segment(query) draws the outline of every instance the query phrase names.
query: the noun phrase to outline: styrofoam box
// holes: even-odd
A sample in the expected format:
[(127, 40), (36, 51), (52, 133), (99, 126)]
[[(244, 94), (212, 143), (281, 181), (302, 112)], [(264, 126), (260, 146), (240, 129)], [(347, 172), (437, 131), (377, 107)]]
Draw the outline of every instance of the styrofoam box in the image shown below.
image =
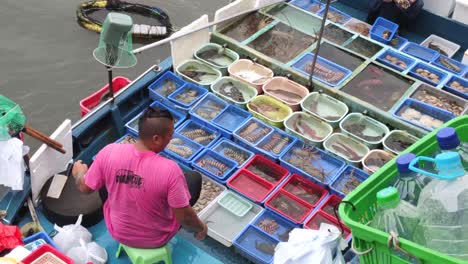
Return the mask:
[(455, 0), (447, 0), (443, 1), (439, 0), (424, 0), (424, 9), (440, 16), (448, 17), (453, 11), (455, 6)]
[(466, 24), (464, 25), (468, 25), (468, 1), (466, 0), (454, 0), (456, 1), (454, 11), (452, 17), (452, 19), (460, 22)]
[(432, 34), (423, 41), (420, 45), (427, 47), (428, 47), (429, 43), (432, 42), (435, 44), (440, 46), (443, 50), (447, 52), (448, 56), (450, 58), (460, 49), (460, 45), (433, 34)]

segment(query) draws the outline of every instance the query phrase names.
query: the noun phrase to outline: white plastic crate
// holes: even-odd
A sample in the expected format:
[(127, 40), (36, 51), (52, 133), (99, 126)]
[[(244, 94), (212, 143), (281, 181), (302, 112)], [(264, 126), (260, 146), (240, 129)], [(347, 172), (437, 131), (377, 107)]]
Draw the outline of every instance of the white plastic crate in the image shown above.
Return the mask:
[(460, 48), (460, 45), (459, 45), (436, 35), (432, 34), (422, 42), (421, 41), (421, 46), (428, 47), (431, 42), (436, 45), (443, 49), (448, 55), (448, 57), (452, 57)]
[[(468, 25), (468, 0), (456, 0), (456, 2), (452, 18), (453, 19), (460, 22), (465, 24)], [(442, 1), (440, 2), (444, 2), (446, 1)]]
[(443, 1), (439, 0), (424, 0), (424, 6), (423, 8), (428, 11), (437, 15), (447, 17), (453, 12), (455, 5), (455, 0), (447, 0)]

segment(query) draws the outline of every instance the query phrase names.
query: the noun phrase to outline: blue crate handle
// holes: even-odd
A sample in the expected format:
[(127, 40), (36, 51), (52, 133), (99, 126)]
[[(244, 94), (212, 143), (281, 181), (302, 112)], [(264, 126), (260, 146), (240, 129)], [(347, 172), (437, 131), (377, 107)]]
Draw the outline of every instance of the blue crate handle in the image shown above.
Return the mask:
[[(436, 156), (436, 158), (433, 158), (422, 156), (417, 157), (411, 161), (409, 166), (410, 170), (439, 179), (444, 180), (452, 180), (465, 174), (465, 170), (461, 164), (461, 159), (458, 153), (454, 152), (446, 152)], [(421, 161), (425, 161), (433, 163), (437, 165), (438, 169), (440, 169), (442, 173), (436, 174), (416, 167), (416, 164)], [(456, 163), (453, 162), (458, 162), (458, 164)]]

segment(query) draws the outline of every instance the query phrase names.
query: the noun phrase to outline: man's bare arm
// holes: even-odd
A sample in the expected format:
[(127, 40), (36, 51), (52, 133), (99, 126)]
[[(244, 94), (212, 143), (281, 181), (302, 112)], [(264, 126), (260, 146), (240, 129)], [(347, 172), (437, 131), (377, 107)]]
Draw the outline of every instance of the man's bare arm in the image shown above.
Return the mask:
[(206, 224), (201, 221), (191, 206), (186, 206), (188, 207), (180, 208), (173, 208), (173, 211), (178, 222), (185, 228), (191, 231), (197, 232), (196, 233), (196, 238), (200, 240), (205, 238), (206, 235), (208, 230)]

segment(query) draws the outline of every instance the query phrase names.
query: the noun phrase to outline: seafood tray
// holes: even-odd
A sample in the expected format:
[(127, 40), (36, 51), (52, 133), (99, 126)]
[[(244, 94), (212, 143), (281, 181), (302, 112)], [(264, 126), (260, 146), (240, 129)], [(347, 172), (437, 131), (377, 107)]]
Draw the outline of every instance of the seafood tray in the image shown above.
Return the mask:
[(355, 18), (351, 18), (348, 22), (344, 24), (344, 27), (352, 31), (367, 37), (369, 37), (369, 34), (371, 27), (372, 26), (362, 21)]
[(197, 104), (193, 106), (193, 108), (189, 110), (189, 114), (193, 120), (197, 121), (213, 129), (217, 129), (217, 127), (213, 125), (211, 121), (214, 119), (223, 111), (228, 107), (228, 103), (211, 93), (207, 93)]
[(328, 151), (343, 159), (348, 163), (350, 163), (356, 166), (360, 166), (362, 160), (366, 154), (370, 151), (368, 147), (364, 144), (354, 138), (349, 136), (342, 133), (333, 133), (324, 143), (324, 148)]
[(196, 84), (207, 88), (218, 79), (223, 75), (219, 70), (208, 65), (202, 62), (197, 60), (189, 59), (180, 64), (176, 69), (177, 74), (183, 78)]
[(278, 240), (274, 239), (267, 235), (262, 231), (253, 226), (248, 226), (240, 235), (234, 242), (234, 245), (241, 255), (254, 263), (263, 264), (268, 264), (272, 263), (275, 250), (276, 246), (279, 242)]
[(347, 48), (355, 52), (356, 53), (366, 57), (369, 58), (373, 57), (376, 54), (381, 50), (383, 49), (383, 46), (375, 42), (373, 42), (360, 36), (359, 36), (344, 46)]
[(441, 91), (441, 90), (425, 84), (421, 84), (409, 97), (443, 109), (453, 113), (458, 116), (466, 113), (468, 106), (468, 102), (465, 100), (447, 92)]
[(279, 128), (283, 128), (283, 121), (292, 113), (292, 109), (289, 106), (274, 98), (266, 95), (259, 95), (250, 101), (247, 105), (247, 109), (251, 112), (253, 116), (271, 125)]
[(322, 200), (327, 196), (328, 192), (326, 189), (301, 176), (297, 174), (293, 174), (282, 185), (281, 189), (293, 195), (297, 198), (307, 203), (313, 207), (317, 207)]
[(294, 111), (299, 110), (301, 101), (309, 94), (309, 90), (305, 87), (299, 84), (284, 77), (273, 77), (268, 83), (264, 84), (262, 88), (265, 94), (270, 96), (282, 102), (290, 107)]
[(257, 203), (262, 203), (269, 193), (273, 190), (275, 186), (271, 183), (245, 169), (241, 169), (233, 176), (228, 180), (227, 185), (229, 188), (235, 191), (244, 197)]
[(460, 45), (457, 44), (447, 40), (443, 38), (433, 34), (426, 38), (420, 45), (434, 50), (441, 54), (451, 58), (460, 48)]
[(438, 52), (434, 50), (425, 47), (412, 42), (408, 42), (402, 49), (402, 51), (415, 57), (425, 61), (427, 62), (431, 62), (437, 58), (438, 54)]
[(204, 149), (199, 155), (194, 158), (192, 162), (192, 166), (204, 174), (217, 181), (225, 184), (227, 180), (231, 175), (237, 167), (237, 163), (224, 157), (210, 149)]
[(240, 199), (231, 192), (224, 194), (217, 202), (218, 204), (222, 206), (222, 207), (238, 217), (242, 217), (244, 216), (252, 209), (253, 205), (250, 203), (244, 200)]
[[(330, 224), (336, 226), (340, 231), (340, 226), (337, 219), (333, 216), (325, 213), (319, 210), (312, 214), (309, 219), (307, 219), (304, 225), (305, 229), (319, 230), (322, 223)], [(351, 231), (347, 227), (342, 224), (344, 233), (342, 235), (344, 239), (349, 240), (351, 239)]]
[(193, 208), (197, 214), (201, 214), (207, 206), (208, 206), (212, 203), (214, 203), (221, 194), (223, 192), (227, 189), (226, 187), (210, 179), (209, 177), (202, 175), (202, 186), (200, 196)]
[(466, 79), (461, 78), (457, 76), (453, 75), (454, 76), (450, 77), (444, 86), (443, 89), (451, 93), (467, 100), (468, 100), (468, 80)]
[(304, 12), (304, 10), (290, 4), (284, 3), (280, 3), (263, 9), (263, 10), (259, 12), (264, 12), (273, 18), (277, 21), (280, 21), (288, 25), (309, 35), (314, 36), (316, 32), (320, 29), (321, 19), (316, 16), (312, 16), (309, 12)]
[(309, 177), (319, 183), (327, 185), (331, 183), (332, 181), (345, 165), (343, 161), (337, 159), (326, 152), (314, 146), (306, 144), (298, 139), (295, 144), (290, 148), (288, 152), (280, 158), (280, 164), (293, 173), (297, 173), (304, 176)]
[(187, 138), (176, 132), (173, 136), (171, 140), (164, 150), (168, 155), (168, 156), (176, 161), (181, 163), (187, 166), (191, 166), (190, 165), (191, 160), (203, 149), (203, 146)]
[(319, 210), (331, 216), (335, 217), (334, 209), (336, 208), (338, 209), (337, 204), (338, 206), (340, 202), (341, 204), (342, 199), (341, 197), (334, 194), (332, 194), (328, 196), (324, 202), (320, 204)]
[(416, 60), (404, 55), (401, 53), (391, 49), (389, 49), (377, 57), (377, 61), (382, 62), (380, 63), (384, 64), (401, 72), (404, 71), (409, 68), (415, 63), (416, 63)]
[(395, 157), (394, 155), (386, 151), (379, 149), (374, 149), (369, 152), (364, 158), (362, 162), (363, 169), (366, 173), (371, 174), (375, 173), (378, 170)]
[(185, 109), (189, 109), (190, 108), (208, 92), (206, 89), (196, 85), (192, 83), (187, 83), (175, 92), (171, 94), (168, 98), (172, 103)]
[(250, 226), (254, 226), (259, 229), (267, 235), (273, 238), (282, 242), (287, 242), (289, 238), (289, 233), (295, 228), (299, 227), (294, 223), (278, 214), (274, 213), (269, 210), (263, 210), (262, 214), (260, 214), (257, 218), (253, 220)]
[(405, 131), (401, 130), (392, 130), (391, 132), (387, 134), (383, 141), (383, 145), (385, 150), (397, 155), (399, 154), (415, 143), (420, 139), (416, 137)]
[(245, 109), (247, 103), (255, 97), (256, 97), (258, 93), (257, 89), (237, 79), (230, 77), (222, 77), (210, 87), (213, 93), (227, 101), (231, 103), (239, 106)]
[(195, 121), (191, 120), (187, 120), (186, 122), (179, 127), (176, 131), (178, 133), (195, 142), (200, 144), (205, 147), (209, 147), (215, 143), (221, 136), (217, 131), (209, 128)]
[(20, 263), (25, 264), (73, 264), (74, 262), (73, 260), (50, 245), (48, 244), (44, 244), (32, 252), (23, 259)]
[(228, 138), (232, 138), (232, 133), (248, 119), (252, 116), (250, 113), (238, 107), (233, 105), (229, 105), (226, 109), (221, 112), (217, 117), (212, 120), (212, 123), (216, 129), (217, 128), (224, 137)]
[(353, 166), (347, 165), (340, 173), (331, 185), (331, 191), (343, 197), (347, 195), (370, 176), (364, 171)]
[(298, 198), (293, 195), (282, 189), (278, 189), (273, 195), (270, 195), (265, 204), (266, 207), (294, 222), (296, 224), (302, 224), (308, 215), (312, 212), (313, 208), (310, 204)]
[(418, 63), (417, 63), (412, 67), (408, 73), (409, 75), (432, 85), (435, 86), (444, 81), (448, 74), (435, 67), (433, 67), (427, 64), (420, 62)]
[(398, 24), (396, 24), (388, 20), (381, 17), (378, 17), (374, 23), (370, 31), (370, 34), (371, 38), (386, 44), (392, 40), (394, 35), (395, 35), (398, 28)]
[[(227, 247), (231, 247), (234, 240), (251, 221), (261, 213), (262, 207), (258, 206), (239, 196), (227, 190), (222, 193), (221, 195), (216, 198), (216, 202), (213, 202), (202, 211), (199, 216), (202, 221), (208, 225), (208, 235)], [(239, 206), (243, 203), (243, 207), (251, 208), (244, 216), (240, 217), (236, 215), (219, 204), (219, 201), (226, 197), (227, 195), (230, 202)]]
[(128, 133), (119, 139), (115, 141), (115, 143), (122, 144), (135, 144), (137, 140), (137, 138), (133, 135), (129, 133)]
[(324, 32), (322, 37), (328, 40), (339, 45), (345, 44), (344, 43), (354, 36), (354, 34), (339, 27), (334, 24), (330, 23), (329, 24), (325, 26)]
[(439, 56), (439, 57), (432, 62), (432, 64), (436, 65), (441, 68), (445, 70), (453, 73), (459, 75), (461, 75), (466, 71), (467, 67), (466, 65), (460, 62), (442, 55)]
[[(355, 71), (359, 66), (363, 64), (365, 60), (361, 57), (355, 54), (350, 53), (350, 52), (343, 49), (325, 41), (323, 41), (320, 47), (319, 56), (352, 71)], [(316, 48), (311, 52), (316, 54)], [(331, 25), (333, 24), (328, 24)]]
[(253, 35), (258, 31), (270, 24), (274, 20), (270, 18), (257, 12), (254, 12), (234, 22), (230, 25), (222, 29), (221, 33), (232, 39), (233, 39), (239, 42), (243, 42)]
[[(315, 67), (314, 74), (313, 78), (322, 82), (332, 87), (336, 87), (341, 85), (345, 80), (351, 76), (352, 72), (345, 68), (323, 58), (318, 55)], [(303, 56), (291, 66), (296, 70), (309, 77), (312, 69), (312, 63), (314, 55), (313, 53), (308, 53), (303, 55)]]
[(225, 157), (234, 161), (237, 162), (238, 166), (236, 167), (240, 168), (244, 166), (254, 155), (254, 153), (246, 149), (227, 139), (220, 139), (216, 144), (211, 147), (213, 151), (214, 151)]
[(410, 98), (408, 98), (399, 105), (393, 113), (394, 116), (415, 126), (417, 126), (423, 129), (430, 131), (441, 126), (446, 122), (456, 117), (454, 114), (450, 112)]
[(262, 139), (274, 129), (272, 127), (257, 119), (253, 117), (247, 121), (233, 133), (234, 140), (244, 146), (251, 151), (255, 151), (254, 146)]
[[(57, 247), (53, 241), (48, 234), (43, 231), (36, 233), (23, 239), (23, 243), (27, 249), (27, 245), (39, 241), (46, 243), (53, 247), (57, 249)], [(27, 250), (33, 251), (36, 248), (32, 249), (31, 248)]]
[(270, 160), (278, 161), (279, 157), (283, 155), (294, 143), (296, 139), (292, 136), (279, 129), (275, 129), (261, 141), (256, 145), (257, 152), (261, 153), (266, 157), (272, 159)]
[(172, 104), (167, 98), (174, 92), (183, 86), (186, 82), (176, 75), (169, 70), (160, 77), (158, 79), (148, 86), (149, 93), (149, 97), (154, 101), (159, 101), (165, 105), (172, 106)]
[(258, 93), (262, 93), (262, 86), (272, 78), (274, 74), (272, 70), (260, 64), (247, 59), (241, 59), (230, 65), (228, 71), (230, 76), (240, 80), (251, 86), (256, 88)]
[(232, 50), (224, 47), (218, 44), (212, 43), (208, 43), (200, 48), (194, 53), (194, 57), (199, 60), (209, 65), (214, 68), (219, 69), (223, 74), (227, 73), (228, 66), (239, 59), (239, 55)]
[[(351, 19), (351, 17), (335, 8), (331, 7), (330, 6), (328, 12), (327, 16), (327, 20), (329, 20), (335, 23), (343, 25), (344, 24)], [(323, 17), (324, 9), (322, 9), (317, 15), (321, 17)]]
[(244, 169), (274, 185), (275, 187), (281, 183), (289, 174), (289, 171), (285, 168), (274, 162), (260, 155), (256, 155), (245, 165)]
[(394, 35), (394, 36), (390, 42), (386, 44), (396, 49), (399, 49), (409, 41), (407, 39), (402, 37), (398, 35)]
[[(328, 123), (333, 127), (337, 127), (340, 121), (345, 117), (349, 110), (348, 106), (344, 103), (326, 94), (317, 92), (312, 92), (305, 98), (301, 104), (303, 111), (315, 116), (324, 120)], [(288, 126), (285, 124), (286, 128)]]
[(371, 148), (375, 148), (379, 146), (385, 136), (389, 131), (388, 127), (380, 122), (372, 118), (367, 116), (360, 113), (349, 113), (340, 123), (340, 128), (342, 132), (351, 136), (362, 142)]
[(326, 5), (317, 1), (311, 0), (294, 0), (288, 3), (302, 9), (308, 12), (315, 14), (320, 12), (325, 6)]
[(333, 129), (331, 125), (320, 119), (306, 113), (302, 112), (295, 112), (287, 118), (284, 123), (286, 128), (286, 132), (290, 133), (296, 136), (306, 142), (311, 144), (318, 145), (318, 146), (332, 133)]

